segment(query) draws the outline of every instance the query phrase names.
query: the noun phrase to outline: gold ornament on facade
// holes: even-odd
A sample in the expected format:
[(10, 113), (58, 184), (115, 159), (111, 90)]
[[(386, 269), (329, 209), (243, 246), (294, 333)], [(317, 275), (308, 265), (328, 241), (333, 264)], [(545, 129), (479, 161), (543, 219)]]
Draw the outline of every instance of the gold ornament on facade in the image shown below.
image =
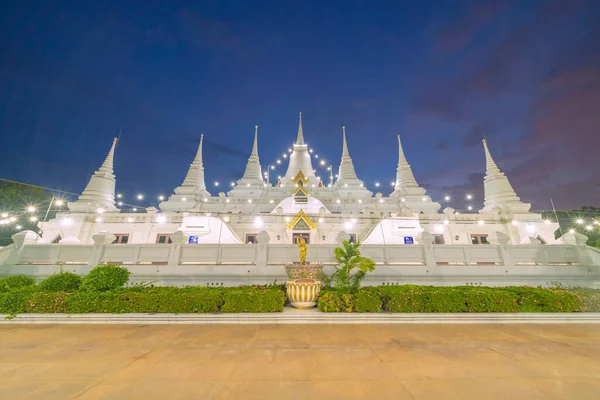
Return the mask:
[(285, 226), (289, 230), (293, 230), (296, 225), (302, 220), (308, 226), (310, 230), (316, 230), (317, 228), (316, 223), (311, 220), (304, 212), (303, 210), (300, 210), (296, 216)]

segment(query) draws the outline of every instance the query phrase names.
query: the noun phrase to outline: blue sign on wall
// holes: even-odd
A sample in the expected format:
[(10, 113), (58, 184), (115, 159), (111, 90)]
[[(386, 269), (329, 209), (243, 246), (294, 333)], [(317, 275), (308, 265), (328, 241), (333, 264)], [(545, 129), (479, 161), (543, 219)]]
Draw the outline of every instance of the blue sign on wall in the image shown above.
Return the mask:
[(404, 244), (414, 244), (414, 242), (413, 237), (404, 237)]
[(190, 236), (188, 242), (188, 244), (198, 244), (198, 236)]

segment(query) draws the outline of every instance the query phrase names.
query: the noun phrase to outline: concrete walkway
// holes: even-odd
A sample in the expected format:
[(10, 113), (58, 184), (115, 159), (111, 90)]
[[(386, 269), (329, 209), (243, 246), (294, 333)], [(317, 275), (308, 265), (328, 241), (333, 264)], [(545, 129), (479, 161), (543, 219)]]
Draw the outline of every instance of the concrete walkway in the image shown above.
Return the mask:
[(0, 397), (8, 399), (217, 399), (476, 399), (597, 399), (600, 392), (600, 324), (444, 325), (371, 325), (4, 325), (0, 326)]

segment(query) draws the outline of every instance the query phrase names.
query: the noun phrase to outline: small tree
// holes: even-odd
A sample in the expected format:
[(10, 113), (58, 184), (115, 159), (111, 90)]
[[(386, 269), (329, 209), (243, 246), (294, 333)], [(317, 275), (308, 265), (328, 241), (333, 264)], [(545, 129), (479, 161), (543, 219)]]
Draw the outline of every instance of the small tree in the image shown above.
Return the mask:
[(336, 271), (331, 277), (331, 281), (334, 287), (345, 293), (353, 293), (357, 291), (367, 272), (371, 272), (375, 270), (375, 262), (370, 258), (361, 256), (359, 249), (361, 243), (350, 243), (346, 240), (344, 240), (341, 247), (334, 248), (334, 254), (338, 264)]

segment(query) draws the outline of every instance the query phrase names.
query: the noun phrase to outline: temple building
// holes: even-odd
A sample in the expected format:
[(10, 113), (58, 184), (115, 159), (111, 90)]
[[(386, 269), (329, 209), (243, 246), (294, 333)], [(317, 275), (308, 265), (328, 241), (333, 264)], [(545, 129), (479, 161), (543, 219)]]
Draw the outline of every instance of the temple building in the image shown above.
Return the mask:
[(322, 181), (313, 168), (313, 157), (307, 144), (300, 113), (296, 140), (289, 155), (286, 173), (274, 185), (265, 179), (259, 156), (259, 128), (255, 127), (252, 141), (248, 143), (249, 155), (244, 174), (227, 193), (210, 194), (207, 189), (203, 161), (203, 135), (199, 139), (198, 150), (181, 185), (173, 189), (173, 193), (156, 208), (150, 207), (143, 212), (127, 212), (118, 208), (115, 196), (116, 179), (112, 161), (117, 156), (115, 138), (104, 162), (94, 174), (78, 199), (68, 204), (68, 211), (58, 213), (56, 218), (43, 224), (40, 243), (92, 244), (94, 235), (102, 231), (114, 235), (114, 244), (166, 244), (171, 242), (171, 236), (178, 232), (184, 235), (188, 244), (256, 244), (266, 240), (271, 244), (294, 244), (301, 237), (309, 244), (336, 244), (342, 238), (367, 244), (400, 245), (420, 244), (425, 237), (437, 244), (486, 244), (491, 233), (500, 232), (506, 235), (512, 244), (554, 244), (558, 224), (543, 220), (541, 214), (530, 213), (530, 205), (522, 202), (513, 189), (507, 177), (494, 162), (487, 142), (483, 140), (482, 165), (486, 172), (484, 179), (485, 200), (483, 208), (477, 212), (460, 214), (449, 208), (440, 211), (440, 204), (432, 199), (418, 182), (408, 161), (398, 134), (398, 160), (394, 190), (389, 196), (369, 191), (360, 179), (350, 153), (352, 138), (343, 126), (341, 134), (341, 157), (336, 181)]

